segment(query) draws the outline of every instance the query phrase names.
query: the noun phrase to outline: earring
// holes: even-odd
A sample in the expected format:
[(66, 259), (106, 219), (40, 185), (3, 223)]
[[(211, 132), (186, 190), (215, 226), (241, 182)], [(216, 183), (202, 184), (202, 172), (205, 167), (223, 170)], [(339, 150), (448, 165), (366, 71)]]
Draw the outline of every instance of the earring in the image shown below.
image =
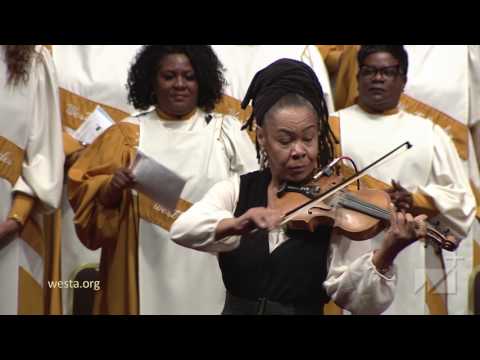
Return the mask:
[(261, 169), (263, 170), (268, 167), (268, 155), (266, 151), (262, 148), (260, 151), (260, 161)]

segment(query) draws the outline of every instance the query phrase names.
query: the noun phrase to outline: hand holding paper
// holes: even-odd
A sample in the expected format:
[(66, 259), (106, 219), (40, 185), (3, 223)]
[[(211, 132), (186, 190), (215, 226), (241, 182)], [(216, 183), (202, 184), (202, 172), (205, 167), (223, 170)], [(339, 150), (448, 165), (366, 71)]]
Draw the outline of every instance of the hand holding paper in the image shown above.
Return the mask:
[(135, 180), (133, 188), (149, 197), (151, 199), (156, 202), (169, 211), (175, 211), (177, 203), (185, 185), (186, 181), (175, 173), (138, 150), (136, 158), (131, 167)]
[(108, 208), (117, 208), (121, 205), (122, 195), (124, 190), (129, 188), (133, 188), (135, 183), (135, 179), (131, 170), (131, 169), (122, 167), (122, 168), (117, 169), (113, 175), (112, 179), (100, 193), (100, 200), (103, 205)]

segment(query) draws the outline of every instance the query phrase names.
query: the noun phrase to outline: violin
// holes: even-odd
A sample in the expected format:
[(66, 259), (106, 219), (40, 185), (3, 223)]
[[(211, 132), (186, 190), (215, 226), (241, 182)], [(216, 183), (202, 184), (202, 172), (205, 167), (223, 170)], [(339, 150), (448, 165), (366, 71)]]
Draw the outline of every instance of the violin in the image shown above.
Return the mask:
[[(290, 229), (313, 231), (319, 226), (325, 225), (334, 227), (338, 231), (350, 239), (360, 241), (370, 239), (382, 231), (388, 226), (391, 215), (391, 200), (389, 194), (384, 191), (371, 189), (363, 189), (353, 190), (346, 187), (361, 177), (360, 173), (346, 180), (337, 171), (336, 175), (325, 176), (315, 179), (304, 185), (285, 184), (278, 192), (273, 206), (286, 215), (282, 225), (287, 225)], [(441, 231), (427, 223), (427, 239), (432, 241), (439, 247), (449, 251), (454, 251), (458, 246), (458, 241), (452, 241), (445, 236), (450, 230)]]

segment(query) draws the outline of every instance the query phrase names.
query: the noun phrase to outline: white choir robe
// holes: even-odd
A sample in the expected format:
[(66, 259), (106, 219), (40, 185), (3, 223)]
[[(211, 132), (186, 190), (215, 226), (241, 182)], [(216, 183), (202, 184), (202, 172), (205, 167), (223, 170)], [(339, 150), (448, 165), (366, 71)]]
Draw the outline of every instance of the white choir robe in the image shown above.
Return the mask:
[[(406, 94), (441, 111), (468, 127), (480, 121), (480, 107), (478, 99), (480, 95), (480, 45), (405, 45), (409, 58), (408, 81), (405, 88)], [(447, 274), (447, 291), (448, 313), (459, 315), (468, 313), (468, 281), (473, 269), (473, 257), (474, 241), (480, 246), (480, 227), (478, 217), (474, 222), (470, 231), (464, 239), (455, 253), (443, 251)], [(462, 160), (463, 168), (472, 183), (480, 190), (480, 175), (478, 162), (473, 146), (471, 134), (468, 134), (468, 159)]]
[[(27, 84), (20, 82), (17, 86), (7, 85), (7, 70), (3, 45), (0, 51), (0, 107), (2, 115), (0, 121), (0, 222), (5, 221), (9, 213), (14, 193), (19, 192), (36, 199), (39, 206), (30, 213), (30, 217), (34, 217), (37, 224), (42, 225), (42, 219), (39, 212), (48, 212), (59, 206), (63, 179), (63, 168), (64, 160), (56, 74), (52, 60), (46, 48), (37, 45)], [(20, 296), (29, 296), (33, 294), (25, 294), (21, 279), (27, 277), (44, 293), (44, 261), (45, 245), (40, 237), (27, 241), (18, 235), (13, 235), (7, 245), (0, 249), (0, 314), (18, 314), (21, 301)], [(6, 174), (13, 175), (14, 183), (5, 178)], [(29, 300), (42, 302), (42, 299), (37, 298)]]
[[(361, 169), (402, 143), (409, 140), (413, 148), (376, 169), (372, 170), (369, 175), (388, 184), (393, 180), (399, 181), (408, 191), (420, 193), (431, 197), (440, 213), (439, 219), (443, 226), (449, 227), (457, 237), (464, 238), (468, 233), (475, 217), (475, 200), (472, 193), (460, 159), (452, 142), (443, 129), (429, 121), (420, 117), (400, 111), (390, 115), (376, 115), (365, 112), (357, 104), (337, 113), (340, 121), (342, 154), (352, 158)], [(385, 312), (389, 314), (427, 314), (425, 302), (425, 249), (423, 244), (417, 242), (400, 253), (396, 260), (399, 272), (397, 293), (393, 305)]]
[[(206, 114), (199, 109), (190, 119), (181, 121), (163, 120), (154, 111), (138, 118), (131, 118), (124, 121), (139, 125), (139, 150), (161, 163), (187, 180), (186, 185), (181, 194), (181, 199), (192, 204), (200, 200), (208, 189), (216, 183), (233, 175), (247, 173), (259, 169), (253, 144), (245, 131), (240, 131), (241, 125), (238, 119), (213, 112), (213, 118), (207, 125)], [(170, 232), (161, 226), (140, 218), (138, 251), (140, 314), (185, 315), (215, 315), (221, 312), (225, 299), (225, 291), (218, 266), (216, 257), (209, 254), (202, 254), (179, 246), (170, 241)]]
[(58, 73), (60, 87), (72, 92), (77, 95), (96, 102), (110, 106), (129, 114), (136, 112), (132, 105), (128, 103), (128, 92), (126, 86), (129, 69), (137, 53), (143, 45), (52, 45), (52, 54)]

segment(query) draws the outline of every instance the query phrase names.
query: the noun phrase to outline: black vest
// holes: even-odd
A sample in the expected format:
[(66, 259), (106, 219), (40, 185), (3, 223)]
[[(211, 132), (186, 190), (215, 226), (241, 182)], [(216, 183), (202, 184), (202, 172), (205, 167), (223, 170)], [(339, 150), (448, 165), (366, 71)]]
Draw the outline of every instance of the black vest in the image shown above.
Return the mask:
[[(303, 231), (288, 231), (289, 240), (283, 243), (270, 254), (268, 240), (268, 232), (260, 231), (251, 235), (243, 236), (239, 247), (233, 251), (219, 254), (219, 262), (225, 287), (234, 296), (251, 300), (262, 298), (288, 305), (294, 305), (327, 303), (329, 299), (323, 287), (323, 283), (327, 274), (327, 257), (330, 241), (331, 227), (321, 227), (314, 233)], [(252, 207), (267, 207), (267, 191), (271, 178), (270, 170), (265, 170), (251, 173), (240, 177), (240, 186), (239, 199), (235, 213), (235, 217), (239, 217)]]

